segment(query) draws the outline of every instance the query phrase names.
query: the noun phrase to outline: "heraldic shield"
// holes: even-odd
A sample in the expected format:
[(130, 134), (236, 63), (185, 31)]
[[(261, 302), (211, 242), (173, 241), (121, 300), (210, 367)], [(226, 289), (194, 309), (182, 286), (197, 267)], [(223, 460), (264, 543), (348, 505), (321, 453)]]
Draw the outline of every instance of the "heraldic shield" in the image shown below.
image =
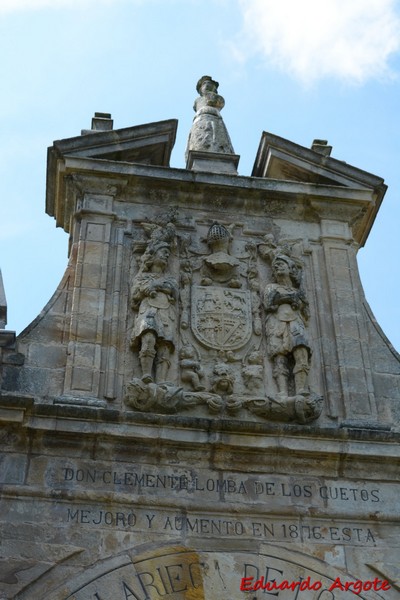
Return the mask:
[(219, 350), (235, 350), (245, 345), (251, 337), (252, 329), (252, 322), (251, 299), (249, 291), (209, 286), (192, 286), (192, 301), (191, 318), (192, 330), (197, 340), (208, 347)]

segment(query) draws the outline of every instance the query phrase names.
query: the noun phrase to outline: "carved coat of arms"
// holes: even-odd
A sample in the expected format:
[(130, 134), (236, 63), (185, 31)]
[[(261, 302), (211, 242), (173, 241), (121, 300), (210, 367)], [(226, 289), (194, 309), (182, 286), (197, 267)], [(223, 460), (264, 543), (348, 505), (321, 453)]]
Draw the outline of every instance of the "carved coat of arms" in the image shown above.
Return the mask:
[(209, 286), (192, 286), (192, 295), (191, 322), (193, 332), (198, 341), (204, 345), (217, 350), (235, 350), (242, 347), (249, 341), (252, 331), (252, 317), (250, 293), (246, 290), (241, 290)]
[(308, 381), (312, 352), (307, 333), (308, 303), (301, 281), (303, 263), (288, 243), (277, 244), (271, 233), (250, 242), (247, 234), (233, 236), (234, 227), (215, 222), (207, 230), (202, 222), (196, 235), (181, 234), (173, 223), (160, 224), (142, 223), (148, 241), (138, 261), (131, 288), (131, 307), (134, 314), (130, 337), (130, 346), (134, 354), (135, 375), (126, 385), (125, 404), (136, 411), (174, 414), (187, 410), (199, 410), (199, 415), (214, 414), (243, 417), (247, 412), (253, 418), (305, 423), (315, 420), (321, 412), (322, 398), (311, 390)]

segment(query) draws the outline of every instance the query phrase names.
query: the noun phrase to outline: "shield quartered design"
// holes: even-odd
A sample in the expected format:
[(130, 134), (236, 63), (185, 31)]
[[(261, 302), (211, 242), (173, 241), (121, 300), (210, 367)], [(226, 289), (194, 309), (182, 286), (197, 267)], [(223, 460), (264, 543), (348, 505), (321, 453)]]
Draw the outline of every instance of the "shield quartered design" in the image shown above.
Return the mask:
[(234, 350), (244, 346), (251, 336), (252, 328), (251, 298), (249, 291), (209, 286), (192, 286), (192, 303), (191, 318), (192, 330), (197, 340), (208, 347), (220, 350)]

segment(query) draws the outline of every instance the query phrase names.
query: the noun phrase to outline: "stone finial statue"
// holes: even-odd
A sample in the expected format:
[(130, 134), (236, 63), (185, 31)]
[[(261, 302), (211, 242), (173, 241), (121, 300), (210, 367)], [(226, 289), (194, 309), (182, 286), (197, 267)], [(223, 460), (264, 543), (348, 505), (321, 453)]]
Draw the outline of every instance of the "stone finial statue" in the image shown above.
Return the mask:
[(217, 93), (219, 83), (215, 81), (209, 76), (203, 76), (197, 83), (196, 89), (200, 96), (195, 100), (193, 108), (198, 115), (201, 112), (211, 114), (218, 116), (225, 104), (224, 98)]
[[(196, 112), (188, 141), (186, 156), (187, 161), (189, 162), (189, 152), (211, 153), (230, 156), (227, 162), (237, 166), (236, 156), (227, 130), (220, 113), (225, 103), (224, 98), (217, 93), (219, 84), (209, 76), (203, 76), (198, 82), (196, 88), (200, 96), (194, 101), (194, 109)], [(233, 173), (236, 167), (232, 165), (231, 169)], [(232, 156), (236, 157), (232, 163)]]

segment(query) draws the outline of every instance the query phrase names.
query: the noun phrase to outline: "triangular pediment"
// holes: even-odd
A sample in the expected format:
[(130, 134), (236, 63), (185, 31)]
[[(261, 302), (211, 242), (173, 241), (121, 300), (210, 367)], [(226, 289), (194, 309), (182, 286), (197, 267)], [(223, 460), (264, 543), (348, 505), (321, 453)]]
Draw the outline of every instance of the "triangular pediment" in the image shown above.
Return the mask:
[(376, 188), (383, 185), (382, 179), (355, 167), (351, 166), (344, 162), (330, 157), (330, 148), (325, 142), (314, 143), (311, 149), (299, 145), (283, 138), (267, 132), (263, 132), (251, 176), (325, 185), (331, 185), (355, 188)]
[(104, 119), (95, 117), (93, 121), (106, 121), (107, 130), (83, 130), (80, 136), (55, 141), (52, 146), (48, 148), (47, 161), (46, 212), (51, 216), (56, 216), (57, 223), (68, 230), (68, 225), (65, 221), (64, 197), (59, 195), (58, 173), (63, 171), (65, 161), (72, 158), (83, 159), (90, 159), (146, 165), (168, 167), (175, 140), (178, 121), (173, 119), (116, 130), (112, 129), (112, 122), (111, 118)]
[(81, 136), (55, 141), (48, 153), (58, 157), (71, 156), (85, 158), (90, 158), (146, 164), (161, 166), (169, 166), (171, 152), (175, 141), (178, 120), (172, 119), (164, 121), (120, 129), (104, 131), (84, 130)]

